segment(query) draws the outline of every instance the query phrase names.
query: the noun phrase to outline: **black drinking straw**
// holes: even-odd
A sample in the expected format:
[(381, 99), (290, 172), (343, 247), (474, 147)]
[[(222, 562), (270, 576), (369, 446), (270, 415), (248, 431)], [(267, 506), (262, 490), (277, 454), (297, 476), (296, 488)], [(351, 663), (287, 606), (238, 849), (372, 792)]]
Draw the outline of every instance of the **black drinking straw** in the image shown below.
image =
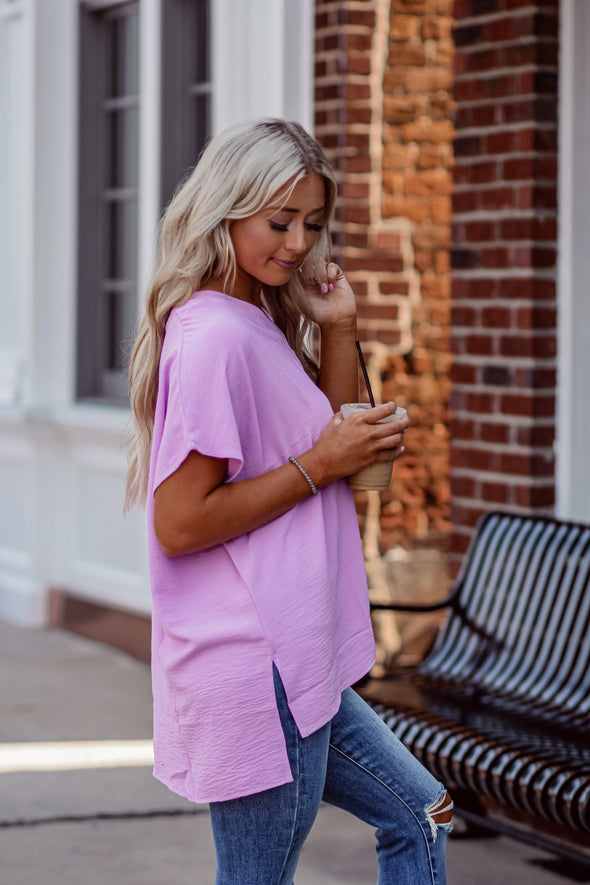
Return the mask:
[(356, 345), (360, 364), (363, 374), (369, 397), (372, 408), (375, 406), (375, 402), (366, 366), (361, 347), (359, 340), (356, 340)]

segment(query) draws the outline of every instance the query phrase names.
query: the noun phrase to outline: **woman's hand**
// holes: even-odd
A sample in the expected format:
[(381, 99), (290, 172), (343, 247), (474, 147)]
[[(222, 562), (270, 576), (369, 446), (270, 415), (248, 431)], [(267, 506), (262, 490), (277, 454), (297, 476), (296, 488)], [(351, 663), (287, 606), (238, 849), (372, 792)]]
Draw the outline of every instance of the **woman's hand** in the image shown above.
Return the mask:
[(323, 329), (331, 325), (345, 321), (349, 323), (356, 319), (356, 307), (354, 294), (341, 269), (336, 263), (331, 262), (326, 265), (325, 274), (319, 274), (323, 279), (312, 279), (304, 278), (303, 283), (305, 291), (305, 310), (307, 315)]
[(360, 469), (373, 463), (395, 459), (401, 455), (404, 449), (402, 445), (403, 435), (409, 424), (407, 415), (397, 421), (380, 422), (380, 420), (393, 414), (396, 409), (396, 403), (387, 403), (354, 414), (344, 420), (340, 412), (336, 414), (313, 448), (304, 454), (305, 465), (316, 484), (322, 486), (336, 479), (351, 475)]

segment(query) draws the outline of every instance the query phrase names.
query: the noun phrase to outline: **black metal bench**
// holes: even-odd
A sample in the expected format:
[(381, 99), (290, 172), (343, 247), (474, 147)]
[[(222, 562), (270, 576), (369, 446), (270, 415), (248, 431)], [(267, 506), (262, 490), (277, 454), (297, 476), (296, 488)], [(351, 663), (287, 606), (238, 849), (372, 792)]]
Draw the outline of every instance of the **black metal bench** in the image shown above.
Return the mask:
[(432, 605), (373, 604), (373, 608), (421, 612), (449, 606), (449, 615), (426, 659), (409, 674), (368, 682), (360, 691), (412, 752), (451, 790), (459, 817), (508, 833), (590, 863), (590, 526), (546, 518), (491, 512), (480, 520), (455, 588), (448, 598)]

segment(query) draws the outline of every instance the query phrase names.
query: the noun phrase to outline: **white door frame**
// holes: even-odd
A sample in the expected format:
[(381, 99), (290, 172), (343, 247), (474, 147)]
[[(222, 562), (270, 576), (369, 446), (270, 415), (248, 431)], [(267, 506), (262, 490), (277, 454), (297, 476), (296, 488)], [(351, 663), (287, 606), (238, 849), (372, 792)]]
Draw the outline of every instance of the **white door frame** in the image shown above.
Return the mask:
[(561, 0), (560, 16), (559, 125), (559, 220), (558, 263), (558, 368), (556, 430), (556, 512), (559, 517), (590, 521), (590, 459), (587, 452), (590, 429), (590, 104), (590, 57), (587, 50), (590, 39), (590, 3), (586, 0)]

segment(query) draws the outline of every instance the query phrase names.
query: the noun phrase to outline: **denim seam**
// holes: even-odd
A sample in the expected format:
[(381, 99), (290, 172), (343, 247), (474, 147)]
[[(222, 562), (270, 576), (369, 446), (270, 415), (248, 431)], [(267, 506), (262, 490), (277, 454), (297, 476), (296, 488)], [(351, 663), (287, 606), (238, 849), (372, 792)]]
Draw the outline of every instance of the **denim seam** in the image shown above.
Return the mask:
[(282, 880), (285, 867), (289, 858), (294, 844), (295, 834), (299, 816), (300, 796), (300, 779), (299, 775), (300, 765), (300, 741), (299, 736), (296, 732), (296, 755), (297, 777), (292, 773), (295, 789), (295, 812), (293, 816), (293, 820), (288, 849), (286, 851), (278, 882), (280, 884)]
[(384, 781), (363, 765), (358, 762), (339, 748), (330, 743), (330, 748), (341, 755), (350, 762), (363, 771), (380, 784), (401, 802), (409, 811), (416, 821), (426, 844), (430, 868), (432, 884), (435, 884), (435, 876), (432, 864), (432, 855), (427, 835), (417, 814), (400, 794), (393, 789)]

